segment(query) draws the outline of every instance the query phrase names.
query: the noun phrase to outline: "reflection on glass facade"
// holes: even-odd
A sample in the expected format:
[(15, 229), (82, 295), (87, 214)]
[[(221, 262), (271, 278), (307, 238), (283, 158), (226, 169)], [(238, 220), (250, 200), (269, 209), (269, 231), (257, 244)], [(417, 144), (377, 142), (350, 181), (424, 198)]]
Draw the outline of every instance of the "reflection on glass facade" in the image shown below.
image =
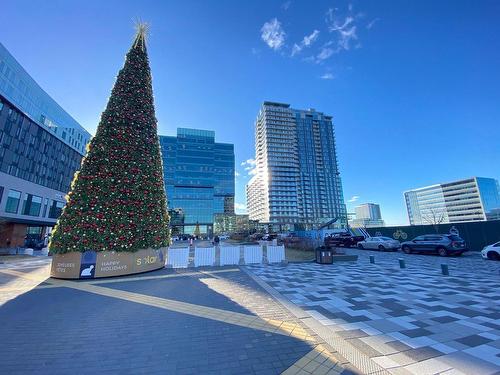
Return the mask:
[[(23, 246), (25, 226), (30, 225), (40, 233), (48, 233), (58, 217), (65, 203), (65, 196), (68, 191), (75, 172), (79, 167), (90, 137), (89, 133), (54, 101), (29, 75), (0, 42), (0, 222), (3, 228), (0, 232), (0, 247)], [(16, 233), (14, 237), (7, 233)]]
[(9, 190), (9, 191), (5, 208), (5, 212), (10, 213), (17, 213), (18, 208), (21, 197), (21, 192), (13, 190)]
[(234, 180), (235, 171), (234, 160), (234, 146), (230, 144), (216, 143), (214, 131), (179, 128), (176, 136), (160, 136), (160, 142), (162, 151), (165, 185), (167, 196), (167, 204), (170, 212), (175, 214), (175, 219), (172, 223), (173, 230), (177, 233), (193, 233), (198, 224), (201, 234), (213, 234), (214, 213), (234, 213), (234, 197), (235, 193)]
[(37, 196), (30, 194), (26, 194), (25, 197), (23, 205), (23, 213), (24, 215), (35, 216), (39, 216), (41, 208), (42, 202), (42, 197)]
[(462, 180), (415, 189), (405, 192), (405, 198), (409, 219), (411, 225), (418, 225), (476, 221), (493, 220), (500, 219), (500, 188), (497, 180), (490, 178), (473, 177), (473, 178)]
[(373, 227), (380, 227), (385, 226), (385, 222), (382, 219), (380, 207), (378, 204), (370, 203), (365, 203), (355, 207), (356, 218), (349, 221), (350, 226), (355, 227), (362, 227), (366, 228)]
[(83, 155), (85, 154), (85, 148), (90, 139), (90, 134), (58, 104), (46, 93), (24, 69), (0, 42), (0, 94), (8, 101), (15, 104), (19, 111), (23, 113), (32, 120), (47, 130), (56, 137)]
[(490, 178), (484, 178), (478, 177), (476, 179), (480, 194), (483, 208), (487, 220), (500, 220), (500, 186), (498, 181), (494, 179)]
[(0, 95), (0, 102), (4, 104), (0, 112), (0, 172), (6, 173), (15, 177), (62, 192), (67, 193), (75, 171), (79, 168), (82, 156), (79, 152), (70, 147), (26, 116)]

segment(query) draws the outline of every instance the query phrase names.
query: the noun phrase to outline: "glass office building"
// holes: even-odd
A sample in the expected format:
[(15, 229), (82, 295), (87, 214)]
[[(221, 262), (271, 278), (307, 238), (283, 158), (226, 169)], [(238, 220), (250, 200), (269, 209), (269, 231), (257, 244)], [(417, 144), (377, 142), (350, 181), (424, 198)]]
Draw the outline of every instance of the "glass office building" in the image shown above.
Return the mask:
[(350, 220), (349, 224), (353, 227), (362, 227), (366, 228), (371, 227), (380, 227), (385, 226), (385, 222), (382, 218), (379, 204), (369, 203), (365, 203), (355, 207), (355, 219)]
[(498, 181), (492, 178), (474, 177), (468, 179), (439, 184), (408, 191), (404, 193), (410, 225), (418, 225), (461, 222), (492, 220), (500, 220), (500, 189)]
[(0, 234), (0, 248), (22, 246), (26, 235), (41, 237), (51, 229), (65, 204), (65, 196), (69, 190), (74, 173), (79, 167), (90, 135), (43, 90), (0, 43), (0, 219), (2, 227)]
[(160, 136), (163, 163), (165, 187), (167, 196), (167, 205), (170, 213), (175, 215), (175, 220), (171, 221), (172, 230), (174, 234), (193, 234), (198, 226), (200, 234), (213, 235), (214, 215), (220, 213), (234, 214), (235, 180), (235, 168), (234, 145), (215, 142), (215, 135), (213, 131), (179, 128), (176, 136)]
[(344, 227), (347, 223), (347, 214), (344, 202), (341, 182), (337, 159), (334, 129), (331, 117), (313, 109), (301, 110), (290, 108), (289, 104), (270, 102), (264, 102), (258, 115), (255, 126), (255, 137), (256, 161), (255, 174), (246, 186), (249, 219), (273, 225), (275, 230), (302, 229), (311, 229), (333, 219), (337, 219), (336, 226)]

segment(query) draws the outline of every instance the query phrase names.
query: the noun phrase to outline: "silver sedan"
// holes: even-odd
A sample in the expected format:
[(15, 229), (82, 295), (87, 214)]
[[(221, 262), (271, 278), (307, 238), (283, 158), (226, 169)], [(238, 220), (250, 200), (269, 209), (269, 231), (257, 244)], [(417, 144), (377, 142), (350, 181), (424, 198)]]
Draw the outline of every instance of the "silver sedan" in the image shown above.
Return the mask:
[(357, 246), (361, 249), (370, 249), (382, 251), (386, 251), (387, 250), (392, 251), (396, 251), (401, 247), (400, 242), (391, 238), (387, 237), (379, 236), (374, 237), (369, 237), (362, 241), (358, 242)]

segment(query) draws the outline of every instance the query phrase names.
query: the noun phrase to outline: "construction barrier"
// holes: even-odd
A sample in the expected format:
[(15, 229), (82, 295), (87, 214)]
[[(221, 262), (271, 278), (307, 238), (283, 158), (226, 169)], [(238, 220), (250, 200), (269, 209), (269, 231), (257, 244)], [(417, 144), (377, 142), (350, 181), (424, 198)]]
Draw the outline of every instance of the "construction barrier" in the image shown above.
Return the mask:
[(224, 246), (220, 247), (220, 264), (221, 266), (228, 265), (238, 265), (240, 261), (240, 246)]
[(194, 262), (195, 267), (204, 266), (213, 266), (215, 263), (215, 249), (214, 247), (204, 248), (200, 248), (196, 247), (195, 249)]
[(277, 246), (269, 246), (268, 244), (267, 249), (267, 257), (268, 263), (279, 263), (284, 261), (285, 259), (285, 249), (283, 245)]
[(262, 263), (263, 254), (262, 247), (260, 246), (244, 246), (244, 263), (247, 264), (258, 264)]
[(167, 266), (169, 266), (173, 268), (186, 268), (188, 267), (189, 259), (189, 248), (187, 247), (185, 248), (169, 248), (168, 251), (167, 262)]

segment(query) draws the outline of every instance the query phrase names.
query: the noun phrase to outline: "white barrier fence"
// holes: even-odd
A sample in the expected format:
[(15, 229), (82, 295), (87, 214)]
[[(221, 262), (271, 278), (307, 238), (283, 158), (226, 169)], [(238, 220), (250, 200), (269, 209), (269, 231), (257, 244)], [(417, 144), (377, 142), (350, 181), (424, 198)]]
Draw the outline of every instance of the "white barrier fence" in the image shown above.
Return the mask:
[(204, 266), (211, 266), (215, 265), (215, 249), (214, 247), (206, 248), (200, 248), (196, 247), (195, 250), (194, 263), (195, 267)]
[(228, 265), (238, 265), (240, 261), (240, 247), (238, 246), (222, 246), (224, 247), (220, 247), (220, 264), (221, 266)]
[(167, 262), (167, 266), (171, 266), (173, 268), (186, 268), (188, 267), (189, 259), (189, 248), (169, 248), (168, 251)]
[(263, 254), (262, 247), (260, 246), (244, 246), (244, 260), (245, 264), (258, 264), (262, 263)]
[(279, 246), (269, 246), (268, 244), (267, 249), (267, 257), (268, 263), (279, 263), (284, 261), (285, 259), (285, 250), (283, 245)]
[[(243, 264), (259, 264), (263, 263), (263, 247), (255, 245), (248, 245), (246, 246), (222, 246), (217, 249), (214, 247), (195, 247), (194, 252), (194, 257), (193, 262), (195, 267), (206, 266), (215, 266), (236, 265), (240, 264), (241, 252), (241, 248), (243, 248)], [(168, 248), (166, 267), (174, 268), (186, 268), (190, 266), (190, 247), (184, 248)], [(267, 245), (267, 264), (278, 263), (285, 261), (285, 249), (283, 245), (277, 246)]]

